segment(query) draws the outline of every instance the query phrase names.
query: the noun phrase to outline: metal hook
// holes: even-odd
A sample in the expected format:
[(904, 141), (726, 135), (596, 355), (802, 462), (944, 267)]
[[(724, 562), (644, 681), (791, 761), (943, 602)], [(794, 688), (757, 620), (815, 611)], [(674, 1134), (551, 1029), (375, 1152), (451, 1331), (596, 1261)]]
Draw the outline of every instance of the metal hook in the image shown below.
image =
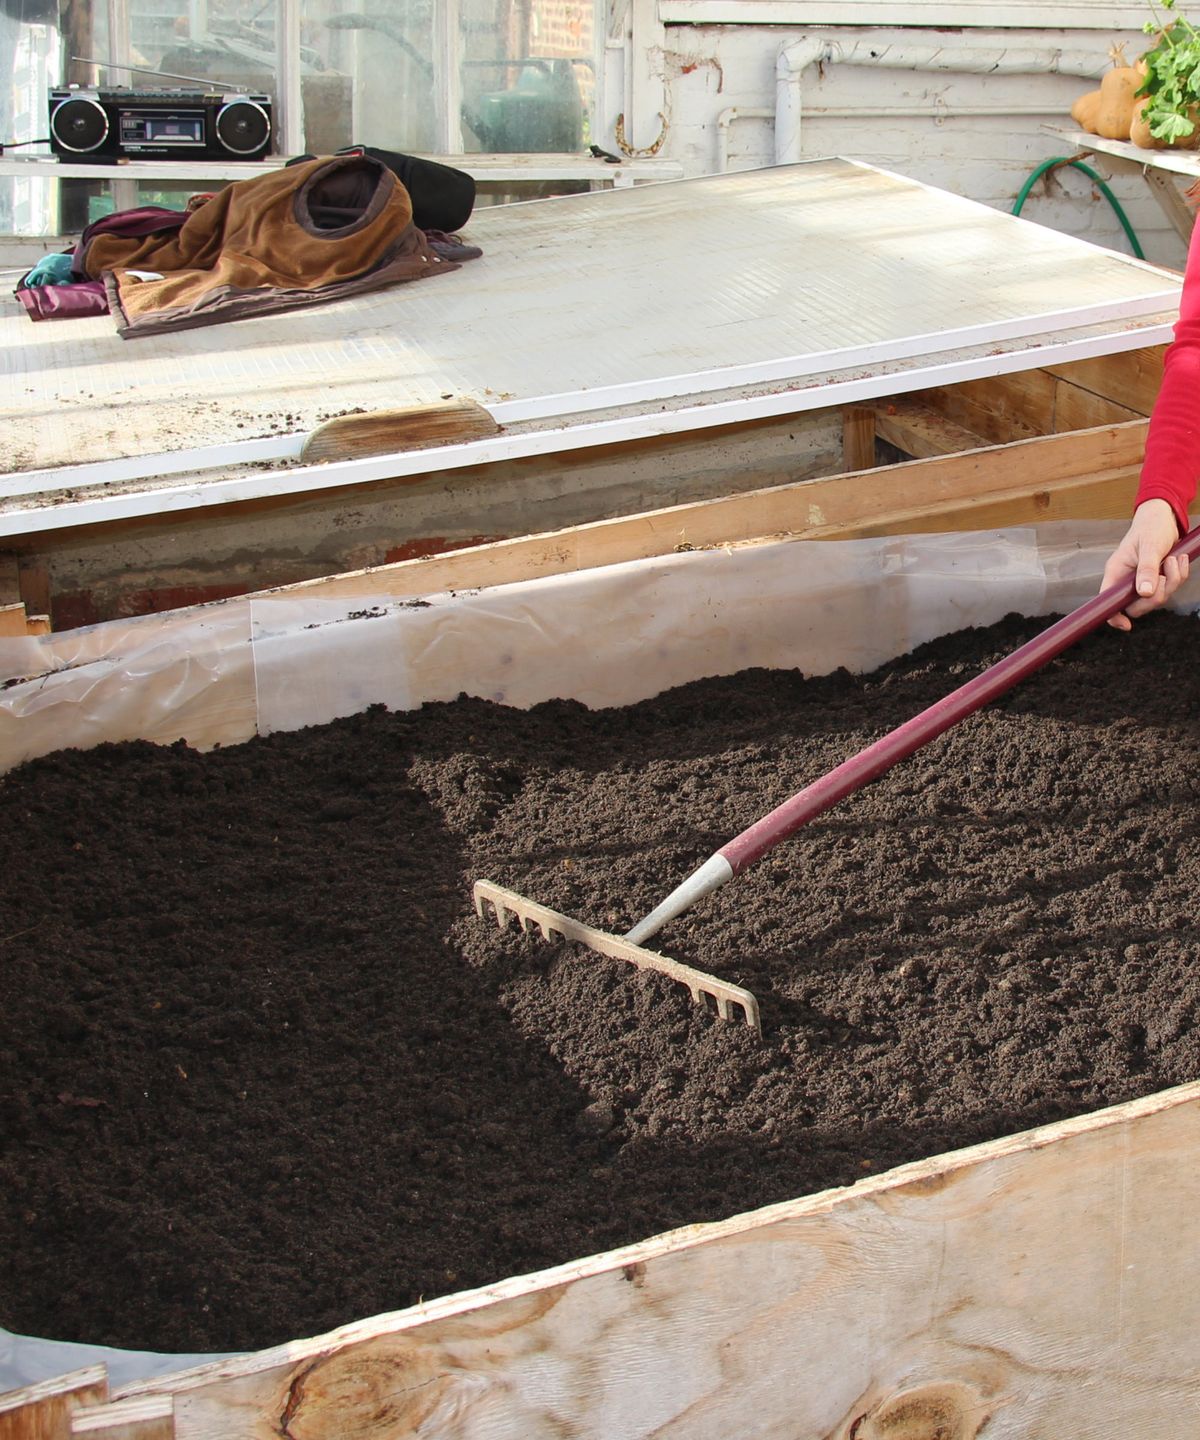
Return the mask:
[(623, 112), (617, 116), (615, 123), (615, 141), (620, 151), (628, 158), (644, 158), (653, 156), (660, 150), (665, 141), (669, 127), (666, 116), (661, 111), (657, 113), (661, 124), (660, 133), (651, 146), (643, 149), (635, 149), (627, 143), (624, 126), (625, 118)]

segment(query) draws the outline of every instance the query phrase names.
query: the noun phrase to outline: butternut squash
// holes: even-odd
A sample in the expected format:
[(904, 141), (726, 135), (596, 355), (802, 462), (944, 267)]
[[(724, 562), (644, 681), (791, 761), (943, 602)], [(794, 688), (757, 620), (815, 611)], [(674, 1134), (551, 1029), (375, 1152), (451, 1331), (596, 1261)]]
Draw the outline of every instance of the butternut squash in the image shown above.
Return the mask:
[(1144, 79), (1135, 65), (1118, 65), (1105, 72), (1100, 85), (1100, 97), (1096, 117), (1096, 133), (1103, 138), (1125, 140), (1130, 138), (1132, 116), (1136, 93)]
[(1072, 106), (1070, 113), (1072, 120), (1088, 133), (1097, 134), (1097, 121), (1102, 92), (1098, 88), (1079, 97)]
[(1134, 145), (1147, 149), (1161, 149), (1168, 148), (1167, 142), (1157, 138), (1151, 134), (1148, 122), (1144, 118), (1144, 112), (1151, 96), (1142, 96), (1135, 100), (1131, 120), (1129, 138)]

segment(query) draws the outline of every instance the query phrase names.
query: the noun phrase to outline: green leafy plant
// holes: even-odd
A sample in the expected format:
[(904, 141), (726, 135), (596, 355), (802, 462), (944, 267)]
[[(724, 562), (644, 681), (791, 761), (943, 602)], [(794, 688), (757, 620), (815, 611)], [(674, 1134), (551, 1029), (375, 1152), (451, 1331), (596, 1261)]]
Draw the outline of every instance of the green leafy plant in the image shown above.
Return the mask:
[(1186, 18), (1175, 11), (1176, 0), (1161, 0), (1153, 7), (1155, 18), (1143, 26), (1145, 34), (1157, 37), (1155, 45), (1144, 53), (1139, 62), (1145, 73), (1138, 95), (1148, 97), (1142, 115), (1154, 138), (1171, 145), (1188, 144), (1197, 134), (1197, 124), (1200, 114), (1200, 33)]

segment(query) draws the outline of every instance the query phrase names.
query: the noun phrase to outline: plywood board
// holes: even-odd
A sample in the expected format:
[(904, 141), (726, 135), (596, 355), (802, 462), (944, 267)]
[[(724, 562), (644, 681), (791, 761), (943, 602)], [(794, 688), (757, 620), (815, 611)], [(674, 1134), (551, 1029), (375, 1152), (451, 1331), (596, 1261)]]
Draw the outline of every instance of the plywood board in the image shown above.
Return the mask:
[(107, 1371), (103, 1365), (95, 1365), (0, 1396), (0, 1440), (68, 1440), (72, 1415), (83, 1407), (95, 1406), (108, 1399)]
[(171, 1395), (176, 1440), (270, 1440), (283, 1435), (369, 1440), (435, 1435), (441, 1440), (796, 1440), (974, 1440), (1173, 1435), (1200, 1400), (1200, 1251), (1177, 1243), (1179, 1218), (1200, 1206), (1200, 1085), (1188, 1085), (1102, 1112), (909, 1166), (860, 1185), (782, 1204), (717, 1224), (680, 1230), (610, 1253), (185, 1374), (126, 1388), (125, 1398)]
[(174, 1402), (169, 1394), (139, 1396), (110, 1404), (82, 1409), (73, 1414), (70, 1432), (71, 1438), (88, 1436), (96, 1440), (174, 1440), (176, 1433), (174, 1419)]

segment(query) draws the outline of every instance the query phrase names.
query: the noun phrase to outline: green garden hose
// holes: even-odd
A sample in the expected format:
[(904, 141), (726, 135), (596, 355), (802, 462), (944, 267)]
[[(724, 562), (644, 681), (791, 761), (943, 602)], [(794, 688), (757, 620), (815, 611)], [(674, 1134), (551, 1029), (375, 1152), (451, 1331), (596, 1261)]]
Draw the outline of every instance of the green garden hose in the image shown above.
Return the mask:
[(1141, 259), (1146, 258), (1136, 235), (1122, 207), (1108, 185), (1096, 170), (1081, 160), (1065, 157), (1053, 157), (1040, 164), (1025, 181), (1014, 204), (1012, 213), (1018, 216), (1032, 188), (1047, 170), (1063, 165), (1069, 165), (1081, 171), (1093, 181), (1110, 204), (1128, 239), (1135, 257)]

